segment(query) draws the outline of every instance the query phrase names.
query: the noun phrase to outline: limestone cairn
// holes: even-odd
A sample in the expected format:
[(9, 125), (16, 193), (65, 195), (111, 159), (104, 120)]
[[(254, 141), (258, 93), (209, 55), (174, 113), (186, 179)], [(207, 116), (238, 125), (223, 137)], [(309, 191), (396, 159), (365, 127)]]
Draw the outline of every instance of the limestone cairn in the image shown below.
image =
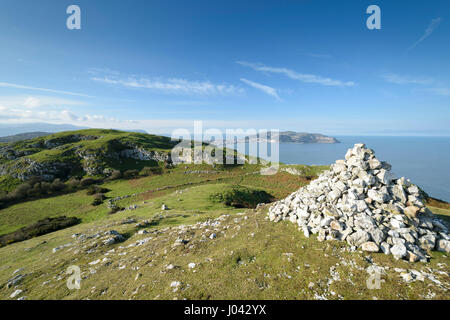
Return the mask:
[(419, 188), (404, 177), (397, 179), (390, 173), (391, 165), (376, 158), (373, 150), (369, 149), (363, 144), (356, 144), (353, 148), (348, 150), (344, 160), (337, 160), (328, 171), (324, 172), (307, 186), (303, 187), (286, 198), (275, 203), (269, 208), (269, 219), (275, 222), (286, 220), (296, 223), (307, 238), (311, 234), (317, 234), (318, 241), (331, 240), (347, 241), (353, 251), (359, 248), (364, 251), (391, 254), (397, 259), (406, 259), (412, 262), (418, 261), (427, 262), (429, 257), (428, 252), (432, 250), (450, 252), (450, 238), (447, 225), (435, 217), (429, 209), (425, 207), (423, 196)]

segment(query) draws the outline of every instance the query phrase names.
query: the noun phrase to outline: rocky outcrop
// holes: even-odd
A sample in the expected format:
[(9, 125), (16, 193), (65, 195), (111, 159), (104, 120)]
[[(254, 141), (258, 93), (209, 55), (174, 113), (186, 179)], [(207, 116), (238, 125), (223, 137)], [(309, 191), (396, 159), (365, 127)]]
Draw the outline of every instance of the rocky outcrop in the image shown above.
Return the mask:
[(150, 151), (137, 147), (133, 147), (135, 148), (122, 150), (120, 153), (120, 157), (126, 158), (130, 158), (138, 160), (145, 161), (153, 160), (159, 162), (165, 162), (169, 161), (169, 153), (166, 152)]
[[(114, 170), (106, 165), (108, 159), (118, 161), (129, 158), (141, 161), (146, 161), (153, 160), (159, 162), (170, 162), (170, 155), (168, 152), (148, 150), (137, 147), (130, 148), (119, 151), (81, 150), (77, 146), (63, 152), (69, 155), (73, 155), (72, 163), (55, 161), (39, 162), (26, 156), (35, 153), (31, 151), (18, 151), (9, 147), (0, 149), (0, 157), (8, 161), (0, 166), (0, 174), (10, 176), (25, 181), (34, 176), (38, 176), (47, 181), (51, 181), (56, 178), (67, 178), (71, 172), (83, 170), (86, 175), (94, 176), (97, 175), (108, 175)], [(40, 148), (51, 149), (61, 147), (58, 141), (47, 140), (39, 145)], [(75, 135), (71, 137), (70, 141), (85, 140), (90, 140), (98, 138), (93, 136), (81, 137)]]
[(357, 247), (368, 252), (382, 252), (393, 255), (397, 259), (406, 259), (412, 262), (428, 260), (428, 251), (435, 250), (450, 252), (450, 238), (447, 225), (433, 215), (425, 205), (420, 189), (405, 178), (398, 179), (391, 174), (391, 167), (388, 163), (380, 161), (376, 158), (373, 150), (366, 148), (364, 144), (356, 144), (353, 148), (348, 150), (344, 160), (337, 160), (330, 170), (324, 172), (307, 186), (300, 189), (284, 199), (273, 204), (269, 210), (269, 219), (276, 222), (286, 220), (296, 223), (305, 235), (316, 234), (319, 241), (330, 240), (346, 241), (355, 251)]
[(299, 176), (304, 174), (303, 171), (295, 168), (289, 167), (284, 167), (286, 168), (281, 168), (280, 171), (286, 172), (293, 175), (299, 175)]
[(70, 163), (56, 162), (46, 163), (42, 162), (38, 162), (28, 158), (22, 158), (17, 161), (6, 165), (0, 166), (0, 175), (8, 175), (14, 178), (19, 179), (25, 181), (34, 176), (38, 176), (47, 181), (51, 181), (57, 178), (63, 178), (74, 168)]

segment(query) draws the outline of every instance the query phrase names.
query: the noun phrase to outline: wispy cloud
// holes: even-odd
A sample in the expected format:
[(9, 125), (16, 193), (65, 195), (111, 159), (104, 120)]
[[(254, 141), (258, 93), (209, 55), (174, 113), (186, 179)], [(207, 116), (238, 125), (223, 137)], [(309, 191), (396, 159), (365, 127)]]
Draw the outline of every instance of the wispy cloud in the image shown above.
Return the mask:
[(38, 95), (34, 96), (12, 96), (0, 97), (0, 105), (10, 108), (33, 109), (49, 107), (57, 107), (59, 108), (69, 106), (75, 106), (86, 105), (85, 101), (81, 101), (75, 100), (58, 98), (50, 96), (45, 96)]
[(438, 95), (445, 96), (450, 96), (450, 88), (442, 87), (439, 87), (435, 88), (427, 88), (422, 90), (428, 92)]
[(256, 71), (262, 72), (271, 73), (281, 74), (286, 76), (291, 79), (298, 80), (307, 83), (314, 83), (326, 86), (342, 86), (340, 87), (349, 86), (354, 86), (356, 82), (350, 81), (344, 81), (323, 77), (316, 75), (299, 73), (290, 69), (266, 66), (264, 65), (241, 61), (237, 61), (237, 63), (243, 66), (251, 68)]
[(245, 79), (246, 78), (241, 78), (240, 80), (248, 85), (265, 93), (274, 97), (278, 100), (281, 100), (277, 92), (277, 90), (271, 87)]
[(131, 88), (140, 88), (149, 89), (166, 93), (190, 95), (227, 95), (240, 94), (244, 92), (243, 89), (232, 85), (220, 84), (214, 84), (208, 81), (193, 81), (177, 78), (172, 78), (164, 80), (154, 80), (146, 78), (137, 78), (131, 77), (125, 78), (121, 78), (109, 76), (105, 76), (103, 77), (92, 77), (91, 80), (104, 83), (118, 85)]
[(0, 82), (0, 87), (29, 90), (38, 91), (44, 92), (61, 94), (66, 95), (94, 98), (91, 96), (85, 94), (67, 91), (57, 90), (45, 88), (36, 87), (28, 86), (17, 84), (2, 82)]
[(333, 57), (333, 56), (329, 54), (313, 53), (308, 53), (309, 56), (314, 58), (323, 59), (329, 59)]
[[(380, 76), (387, 82), (402, 85), (417, 85), (412, 91), (421, 92), (426, 92), (442, 96), (450, 96), (450, 90), (447, 86), (446, 88), (444, 83), (435, 79), (429, 78), (422, 78), (414, 77), (406, 75), (401, 75), (393, 73), (387, 73)], [(424, 87), (426, 86), (434, 86), (432, 87)]]
[(401, 75), (393, 73), (386, 73), (381, 75), (382, 78), (387, 82), (397, 84), (410, 84), (427, 85), (431, 84), (435, 81), (434, 80), (430, 78), (418, 78), (405, 75)]
[(92, 115), (88, 114), (80, 116), (67, 109), (60, 110), (54, 109), (27, 109), (10, 107), (0, 104), (0, 123), (16, 123), (39, 122), (48, 122), (65, 123), (69, 122), (73, 124), (78, 123), (76, 124), (102, 123), (108, 125), (119, 122), (117, 119), (100, 115)]
[(62, 121), (69, 122), (79, 119), (71, 111), (67, 110), (27, 110), (12, 108), (10, 108), (0, 105), (0, 122), (14, 123), (44, 121)]
[(437, 27), (438, 27), (442, 20), (442, 18), (434, 18), (436, 19), (432, 19), (421, 38), (420, 38), (411, 46), (407, 49), (407, 51), (411, 50), (417, 46), (420, 43), (430, 36)]

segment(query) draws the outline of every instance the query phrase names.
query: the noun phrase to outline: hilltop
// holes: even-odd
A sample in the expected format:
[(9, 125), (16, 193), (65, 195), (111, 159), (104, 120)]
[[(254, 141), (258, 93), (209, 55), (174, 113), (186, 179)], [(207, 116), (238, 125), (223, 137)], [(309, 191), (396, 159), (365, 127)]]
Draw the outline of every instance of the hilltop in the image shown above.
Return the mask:
[(38, 137), (50, 135), (53, 133), (45, 132), (26, 132), (24, 133), (20, 133), (18, 134), (1, 137), (0, 138), (0, 143), (6, 143), (15, 142), (19, 141), (32, 139)]
[(61, 132), (22, 141), (0, 144), (0, 172), (1, 176), (0, 188), (4, 190), (10, 190), (22, 182), (36, 176), (45, 181), (52, 181), (57, 178), (64, 180), (74, 177), (107, 177), (115, 170), (141, 169), (145, 167), (153, 167), (169, 161), (169, 152), (178, 142), (165, 137), (141, 133), (99, 129), (87, 129), (84, 130)]

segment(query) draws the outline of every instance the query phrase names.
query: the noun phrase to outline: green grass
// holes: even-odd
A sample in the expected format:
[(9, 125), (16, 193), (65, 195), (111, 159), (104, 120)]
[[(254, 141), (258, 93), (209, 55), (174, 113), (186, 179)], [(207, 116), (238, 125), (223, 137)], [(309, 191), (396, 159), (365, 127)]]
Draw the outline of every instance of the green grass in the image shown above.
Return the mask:
[[(297, 189), (300, 184), (299, 178), (285, 173), (278, 173), (278, 178), (284, 182), (275, 186), (270, 180), (277, 180), (276, 176), (264, 176), (251, 174), (260, 170), (259, 165), (248, 165), (236, 167), (212, 169), (210, 165), (180, 165), (162, 174), (130, 180), (118, 180), (105, 183), (101, 186), (111, 191), (105, 194), (108, 198), (112, 198), (139, 193), (145, 193), (138, 196), (127, 198), (116, 203), (120, 206), (124, 207), (156, 197), (161, 197), (177, 190), (185, 189), (194, 186), (206, 185), (205, 190), (216, 190), (214, 184), (226, 183), (231, 184), (241, 184), (248, 187), (261, 188), (267, 188), (277, 197), (282, 197)], [(87, 195), (85, 189), (69, 194), (30, 201), (12, 205), (0, 211), (0, 235), (12, 232), (48, 217), (55, 217), (63, 215), (79, 217), (83, 222), (90, 222), (107, 217), (109, 210), (106, 205), (92, 206), (93, 196)], [(185, 173), (187, 171), (210, 171), (215, 173), (201, 173), (197, 174)], [(194, 208), (197, 202), (187, 200)], [(157, 205), (151, 209), (159, 208)]]
[[(425, 299), (431, 290), (434, 299), (448, 299), (448, 292), (428, 279), (407, 284), (393, 271), (395, 267), (425, 271), (429, 268), (441, 271), (435, 278), (448, 287), (449, 280), (448, 255), (433, 251), (431, 261), (427, 264), (398, 261), (383, 254), (351, 253), (344, 250), (348, 246), (343, 242), (318, 242), (314, 237), (306, 239), (293, 223), (273, 223), (266, 220), (267, 207), (257, 210), (238, 209), (213, 200), (214, 196), (236, 188), (263, 190), (277, 198), (282, 198), (309, 182), (309, 175), (321, 173), (322, 167), (305, 167), (305, 174), (299, 176), (280, 171), (274, 176), (259, 175), (260, 166), (254, 165), (227, 167), (203, 165), (180, 165), (159, 175), (130, 180), (116, 180), (101, 185), (109, 190), (105, 195), (110, 198), (135, 194), (116, 203), (121, 206), (137, 205), (138, 209), (109, 215), (106, 205), (91, 206), (93, 196), (87, 195), (85, 190), (70, 194), (13, 205), (0, 211), (0, 236), (48, 217), (76, 217), (82, 219), (80, 224), (28, 240), (0, 248), (0, 299), (7, 299), (16, 288), (6, 288), (6, 282), (13, 277), (13, 271), (23, 267), (22, 273), (27, 275), (19, 287), (29, 299), (272, 299), (314, 299), (319, 295), (331, 299)], [(108, 247), (97, 246), (95, 238), (79, 244), (74, 244), (73, 234), (78, 233), (92, 235), (114, 229), (126, 236), (125, 241)], [(386, 274), (380, 290), (370, 290), (366, 287), (368, 256), (377, 264), (391, 268)], [(72, 265), (80, 266), (83, 276), (81, 290), (69, 291), (66, 286), (66, 269)], [(124, 218), (133, 218), (138, 221), (149, 220), (153, 223), (146, 228), (150, 234), (136, 234), (142, 228), (132, 224), (120, 224)], [(191, 228), (193, 224), (219, 218), (225, 214), (230, 215), (222, 220), (221, 225)], [(331, 267), (335, 267), (342, 280), (327, 285)], [(450, 209), (430, 207), (433, 212), (445, 218), (450, 216)], [(105, 258), (111, 259), (111, 264), (89, 265), (90, 262)], [(182, 281), (182, 288), (175, 292), (170, 287), (171, 281)], [(74, 245), (52, 254), (52, 248), (70, 243)], [(131, 246), (139, 239), (154, 238), (142, 246)], [(177, 238), (190, 240), (187, 245), (173, 246)], [(195, 272), (186, 266), (192, 262), (196, 263)], [(168, 264), (178, 266), (172, 270), (165, 269)], [(209, 234), (217, 233), (217, 239), (211, 240)], [(161, 204), (167, 205), (169, 210), (161, 210)], [(113, 247), (116, 252), (105, 255)], [(186, 173), (198, 170), (204, 173)], [(88, 248), (96, 251), (87, 254)]]
[(13, 191), (16, 187), (22, 183), (20, 180), (9, 176), (0, 176), (0, 191), (9, 191), (7, 192)]
[[(27, 276), (19, 286), (28, 299), (226, 299), (314, 299), (319, 295), (329, 299), (422, 299), (432, 291), (435, 299), (449, 299), (446, 290), (428, 279), (406, 284), (392, 268), (400, 268), (426, 271), (430, 268), (441, 271), (435, 278), (445, 285), (449, 280), (448, 256), (433, 251), (431, 263), (425, 264), (396, 261), (391, 255), (351, 253), (344, 250), (347, 246), (344, 242), (319, 242), (314, 238), (305, 238), (292, 223), (273, 223), (265, 220), (267, 208), (259, 211), (248, 210), (244, 215), (237, 215), (236, 211), (222, 221), (219, 227), (175, 229), (166, 229), (178, 225), (189, 225), (195, 222), (190, 214), (185, 212), (188, 217), (179, 216), (176, 221), (169, 214), (147, 230), (159, 232), (142, 235), (136, 235), (137, 228), (132, 224), (110, 226), (126, 217), (151, 218), (151, 214), (111, 216), (105, 220), (77, 226), (20, 243), (13, 244), (0, 250), (0, 298), (8, 298), (14, 288), (9, 289), (1, 285), (11, 278), (12, 272), (21, 267)], [(71, 234), (83, 232), (91, 234), (112, 228), (130, 237), (126, 241), (107, 248), (99, 248), (95, 252), (86, 255), (79, 244), (53, 253), (52, 248), (72, 242)], [(365, 257), (369, 256), (374, 264), (391, 268), (382, 278), (381, 289), (368, 289), (366, 283), (368, 275), (365, 269), (371, 265)], [(83, 277), (80, 290), (69, 290), (66, 286), (66, 269), (73, 264), (79, 266)], [(332, 266), (339, 273), (340, 279), (328, 285)], [(142, 246), (128, 247), (138, 240), (150, 237), (154, 238)], [(172, 246), (178, 237), (191, 240), (187, 245)], [(89, 265), (93, 260), (109, 258), (110, 264)], [(174, 292), (170, 285), (173, 280), (182, 282), (181, 289)], [(197, 196), (206, 190), (199, 187), (188, 196)], [(210, 240), (208, 236), (212, 232), (217, 232), (217, 239)], [(171, 263), (176, 267), (170, 271), (165, 267)], [(188, 268), (188, 263), (196, 263), (194, 270)], [(179, 195), (172, 194), (173, 206)], [(166, 196), (163, 201), (170, 203), (170, 197)], [(113, 247), (116, 252), (105, 255)], [(88, 249), (92, 242), (85, 242)], [(205, 215), (200, 221), (207, 220)]]
[[(69, 164), (69, 171), (59, 178), (65, 178), (69, 176), (86, 175), (83, 171), (83, 165), (119, 170), (132, 169), (141, 169), (146, 166), (155, 166), (159, 164), (154, 161), (144, 161), (129, 159), (117, 158), (118, 154), (125, 149), (136, 147), (151, 151), (159, 152), (168, 154), (173, 147), (179, 142), (170, 140), (172, 138), (139, 133), (125, 132), (116, 130), (88, 129), (87, 130), (69, 131), (3, 145), (3, 148), (7, 148), (23, 155), (16, 159), (10, 160), (0, 155), (0, 163), (8, 170), (10, 177), (27, 171), (29, 166), (25, 160), (31, 160), (40, 163), (60, 163)], [(3, 178), (0, 182), (0, 190), (11, 191), (12, 185)], [(94, 163), (88, 163), (79, 155), (91, 155), (95, 158)], [(51, 146), (45, 142), (51, 142)]]

